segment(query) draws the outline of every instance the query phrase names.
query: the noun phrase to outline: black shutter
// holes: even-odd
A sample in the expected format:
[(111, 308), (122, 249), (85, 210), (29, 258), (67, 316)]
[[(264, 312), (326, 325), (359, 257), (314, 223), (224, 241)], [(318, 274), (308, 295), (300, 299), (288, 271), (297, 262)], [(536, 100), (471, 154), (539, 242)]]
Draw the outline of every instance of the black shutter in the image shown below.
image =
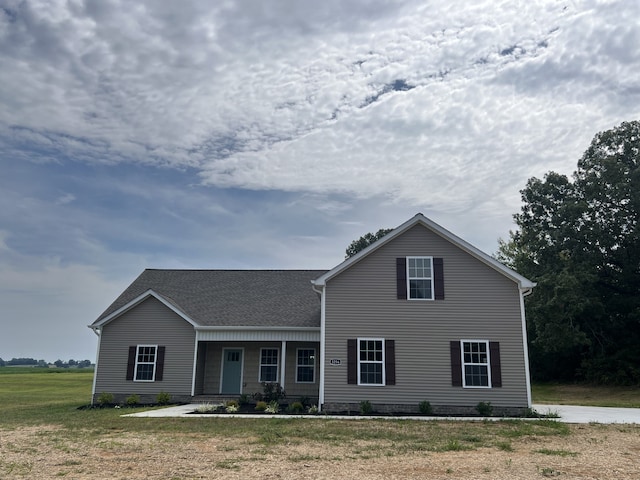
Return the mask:
[(443, 258), (433, 258), (433, 265), (434, 273), (433, 271), (434, 283), (434, 296), (435, 300), (444, 300), (444, 285), (443, 262)]
[(130, 346), (129, 349), (128, 354), (127, 371), (126, 376), (126, 380), (131, 381), (134, 379), (135, 362), (137, 350), (137, 346)]
[(452, 386), (457, 387), (462, 387), (462, 375), (461, 352), (460, 341), (450, 341), (451, 370)]
[(406, 263), (406, 258), (404, 257), (402, 258), (397, 258), (396, 261), (397, 290), (397, 299), (407, 299), (407, 286)]
[(385, 377), (386, 385), (395, 385), (396, 383), (395, 344), (395, 340), (385, 340)]
[(347, 384), (357, 384), (357, 339), (347, 339)]
[(165, 346), (158, 346), (157, 351), (156, 366), (155, 381), (162, 381), (163, 379), (164, 364), (165, 352)]
[(490, 360), (492, 386), (497, 388), (502, 387), (501, 369), (500, 350), (499, 346), (499, 342), (489, 342)]

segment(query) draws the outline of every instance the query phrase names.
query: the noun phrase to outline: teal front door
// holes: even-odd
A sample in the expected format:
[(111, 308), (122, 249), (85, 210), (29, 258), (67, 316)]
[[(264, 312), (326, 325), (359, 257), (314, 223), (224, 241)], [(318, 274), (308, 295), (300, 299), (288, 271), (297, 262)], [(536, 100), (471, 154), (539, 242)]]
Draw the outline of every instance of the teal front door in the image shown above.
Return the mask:
[(243, 349), (223, 349), (223, 360), (221, 386), (221, 394), (240, 394), (241, 392), (242, 379)]

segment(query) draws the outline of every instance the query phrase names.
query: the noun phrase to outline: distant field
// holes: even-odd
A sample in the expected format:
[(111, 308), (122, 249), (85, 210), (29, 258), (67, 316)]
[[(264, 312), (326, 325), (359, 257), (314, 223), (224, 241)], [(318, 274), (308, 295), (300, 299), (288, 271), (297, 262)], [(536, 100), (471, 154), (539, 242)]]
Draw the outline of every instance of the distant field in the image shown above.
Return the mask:
[(90, 403), (93, 374), (93, 369), (81, 369), (13, 367), (0, 367), (0, 404), (2, 411), (0, 418), (0, 425), (7, 423), (19, 423), (23, 421), (29, 424), (47, 422), (57, 418), (62, 418), (62, 413), (74, 412), (78, 406)]
[(28, 366), (5, 366), (0, 368), (0, 375), (5, 374), (28, 373), (66, 373), (71, 372), (82, 373), (93, 372), (93, 368), (76, 368), (72, 367), (66, 368), (50, 367)]
[[(103, 478), (125, 479), (276, 478), (354, 478), (385, 479), (400, 478), (493, 479), (497, 478), (524, 479), (549, 477), (614, 479), (631, 478), (640, 470), (640, 425), (569, 425), (552, 420), (464, 421), (410, 421), (371, 419), (365, 421), (318, 419), (130, 418), (120, 416), (141, 409), (77, 409), (89, 403), (93, 372), (68, 369), (50, 370), (0, 368), (0, 479)], [(547, 387), (541, 392), (559, 404), (563, 390)], [(630, 395), (616, 395), (616, 403), (622, 396), (631, 402)]]

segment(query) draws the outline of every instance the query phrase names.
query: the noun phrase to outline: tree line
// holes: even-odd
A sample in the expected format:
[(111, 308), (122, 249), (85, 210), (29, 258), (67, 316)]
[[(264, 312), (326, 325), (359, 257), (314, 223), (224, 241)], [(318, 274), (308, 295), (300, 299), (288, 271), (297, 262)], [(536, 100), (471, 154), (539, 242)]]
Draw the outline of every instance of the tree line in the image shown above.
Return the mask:
[[(49, 367), (49, 363), (42, 359), (38, 360), (31, 358), (14, 358), (6, 361), (0, 358), (0, 367), (11, 366), (24, 366), (45, 367)], [(60, 368), (70, 368), (68, 367), (85, 368), (90, 367), (93, 363), (89, 360), (78, 360), (70, 359), (67, 361), (63, 361), (59, 359), (52, 363), (52, 364)]]
[(571, 178), (550, 170), (543, 179), (531, 178), (521, 192), (523, 207), (514, 217), (517, 229), (511, 232), (508, 240), (500, 242), (497, 258), (538, 284), (526, 302), (532, 378), (539, 380), (578, 380), (610, 384), (640, 384), (640, 121), (631, 121), (597, 134), (579, 161)]

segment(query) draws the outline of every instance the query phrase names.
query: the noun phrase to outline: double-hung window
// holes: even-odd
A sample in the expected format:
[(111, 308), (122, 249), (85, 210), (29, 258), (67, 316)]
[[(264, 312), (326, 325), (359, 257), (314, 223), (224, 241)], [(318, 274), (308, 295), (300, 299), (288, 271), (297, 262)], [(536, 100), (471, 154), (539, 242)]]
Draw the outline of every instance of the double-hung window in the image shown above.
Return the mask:
[(148, 381), (150, 382), (155, 380), (156, 358), (157, 346), (153, 345), (138, 345), (137, 348), (135, 366), (135, 381)]
[(133, 345), (129, 346), (128, 351), (126, 377), (126, 381), (152, 382), (163, 381), (166, 346), (143, 344), (140, 345)]
[(301, 348), (297, 349), (296, 372), (296, 383), (313, 383), (315, 380), (315, 349), (305, 349)]
[(461, 340), (463, 376), (463, 387), (491, 387), (491, 376), (489, 346), (489, 342), (484, 340)]
[(279, 352), (277, 348), (262, 348), (260, 356), (259, 382), (278, 382), (278, 364)]
[(385, 385), (384, 350), (384, 339), (358, 339), (358, 384), (363, 385)]
[(409, 299), (433, 300), (433, 278), (432, 257), (407, 257), (407, 290)]

